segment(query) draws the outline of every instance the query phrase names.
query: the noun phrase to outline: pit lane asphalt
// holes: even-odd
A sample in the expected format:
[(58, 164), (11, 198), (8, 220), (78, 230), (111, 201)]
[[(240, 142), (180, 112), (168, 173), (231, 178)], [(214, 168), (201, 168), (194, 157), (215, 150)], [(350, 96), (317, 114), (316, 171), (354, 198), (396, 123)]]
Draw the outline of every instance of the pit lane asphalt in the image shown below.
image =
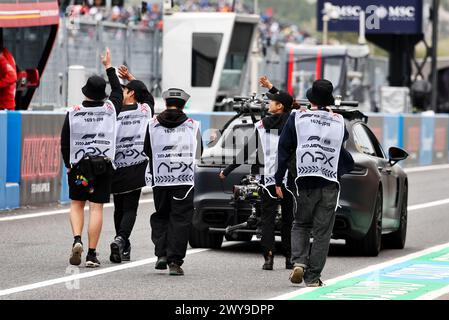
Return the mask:
[[(299, 289), (288, 281), (289, 271), (284, 269), (284, 259), (279, 256), (275, 258), (275, 271), (261, 271), (263, 260), (260, 254), (258, 242), (244, 243), (235, 242), (226, 244), (221, 250), (207, 250), (190, 254), (186, 258), (184, 268), (186, 275), (182, 277), (169, 277), (167, 272), (154, 270), (154, 262), (119, 270), (82, 279), (77, 282), (64, 282), (23, 291), (2, 295), (3, 290), (38, 283), (43, 281), (68, 277), (77, 273), (93, 272), (117, 266), (109, 262), (109, 244), (114, 235), (113, 218), (113, 208), (105, 209), (103, 230), (98, 250), (102, 264), (101, 269), (67, 269), (72, 237), (67, 213), (0, 222), (0, 299), (220, 299), (268, 299)], [(421, 209), (409, 211), (408, 234), (406, 248), (402, 250), (383, 250), (378, 257), (361, 257), (352, 255), (340, 242), (332, 244), (329, 258), (322, 277), (324, 281), (376, 264), (396, 258), (440, 244), (449, 242), (449, 203)], [(449, 198), (449, 169), (443, 169), (409, 173), (409, 206), (426, 203)], [(131, 238), (132, 244), (132, 262), (154, 257), (153, 247), (150, 237), (149, 218), (154, 209), (152, 203), (140, 204), (137, 222)], [(64, 208), (49, 207), (0, 213), (0, 218)], [(151, 199), (151, 195), (145, 195), (140, 200)], [(87, 244), (86, 229), (83, 240)]]

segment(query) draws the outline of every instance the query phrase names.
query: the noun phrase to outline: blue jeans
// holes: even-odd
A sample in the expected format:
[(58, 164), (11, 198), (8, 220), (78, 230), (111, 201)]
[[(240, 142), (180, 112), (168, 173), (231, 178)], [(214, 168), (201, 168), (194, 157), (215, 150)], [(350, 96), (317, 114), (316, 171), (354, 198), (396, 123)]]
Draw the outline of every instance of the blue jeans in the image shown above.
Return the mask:
[[(304, 281), (309, 284), (316, 281), (321, 278), (321, 273), (325, 265), (329, 249), (330, 242), (335, 219), (335, 212), (339, 190), (337, 183), (333, 183), (323, 188), (300, 190), (298, 199), (297, 197), (298, 209), (295, 215), (292, 230), (292, 262), (297, 266), (301, 266), (305, 268)], [(311, 236), (313, 236), (313, 244), (310, 243)]]

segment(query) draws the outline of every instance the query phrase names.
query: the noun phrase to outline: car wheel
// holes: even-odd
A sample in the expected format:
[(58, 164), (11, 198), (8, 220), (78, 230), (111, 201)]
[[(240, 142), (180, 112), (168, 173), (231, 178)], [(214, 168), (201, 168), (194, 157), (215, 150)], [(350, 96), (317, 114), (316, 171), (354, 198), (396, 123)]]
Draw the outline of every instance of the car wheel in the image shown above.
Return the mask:
[(405, 184), (404, 191), (404, 198), (402, 202), (400, 216), (400, 225), (398, 230), (385, 236), (385, 247), (393, 249), (402, 249), (405, 247), (407, 230), (407, 225), (408, 213), (407, 209), (408, 205), (408, 188)]
[(382, 192), (383, 191), (379, 190), (376, 197), (376, 202), (373, 215), (373, 219), (370, 227), (368, 232), (364, 238), (360, 240), (348, 240), (348, 244), (351, 249), (363, 255), (368, 256), (378, 256), (381, 249), (382, 239), (382, 213), (383, 201)]
[[(249, 233), (240, 233), (236, 234), (232, 234), (234, 235), (227, 234), (225, 235), (225, 239), (228, 241), (241, 241), (248, 242), (252, 240), (253, 234)], [(236, 238), (233, 237), (236, 235)]]
[(192, 226), (189, 239), (189, 243), (192, 248), (208, 248), (217, 249), (221, 248), (223, 240), (223, 234), (215, 234), (211, 233), (207, 230), (201, 231)]

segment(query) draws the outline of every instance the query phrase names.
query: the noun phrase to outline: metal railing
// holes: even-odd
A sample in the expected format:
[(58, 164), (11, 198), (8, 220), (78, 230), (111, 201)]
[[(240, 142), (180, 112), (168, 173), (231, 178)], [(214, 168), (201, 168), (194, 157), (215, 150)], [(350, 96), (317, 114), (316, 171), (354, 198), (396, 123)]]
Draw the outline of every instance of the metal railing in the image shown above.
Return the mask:
[(113, 65), (118, 66), (125, 63), (134, 75), (145, 83), (149, 89), (153, 88), (159, 90), (161, 75), (162, 51), (162, 31), (117, 23), (107, 22), (87, 22), (79, 21), (74, 26), (69, 19), (62, 19), (60, 25), (57, 39), (40, 81), (40, 85), (32, 99), (31, 105), (34, 110), (53, 110), (67, 107), (67, 73), (70, 65), (83, 65), (86, 69), (86, 76), (97, 74), (104, 74), (100, 59), (100, 55), (106, 47), (110, 47)]

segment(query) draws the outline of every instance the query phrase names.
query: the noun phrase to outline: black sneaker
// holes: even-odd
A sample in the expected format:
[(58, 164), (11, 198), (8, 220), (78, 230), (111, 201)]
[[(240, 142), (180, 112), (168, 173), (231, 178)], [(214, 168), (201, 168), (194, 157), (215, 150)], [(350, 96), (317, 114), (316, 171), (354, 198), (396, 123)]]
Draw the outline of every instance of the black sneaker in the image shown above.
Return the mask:
[(72, 252), (69, 261), (70, 264), (73, 265), (77, 266), (81, 264), (81, 257), (83, 250), (83, 246), (82, 242), (77, 242), (79, 241), (75, 242), (74, 243), (72, 247)]
[(174, 276), (182, 276), (184, 275), (184, 271), (183, 270), (178, 264), (174, 263), (170, 263), (169, 268), (169, 275)]
[(324, 283), (320, 280), (322, 279), (319, 279), (315, 281), (310, 283), (306, 283), (306, 286), (309, 287), (323, 287), (324, 285)]
[(123, 250), (125, 242), (123, 238), (121, 236), (117, 236), (114, 240), (110, 245), (111, 251), (110, 257), (110, 261), (114, 263), (120, 263), (122, 262), (122, 258)]
[(130, 257), (131, 251), (131, 246), (129, 243), (129, 246), (123, 249), (122, 258), (121, 256), (122, 261), (130, 261), (131, 259), (131, 255)]
[(100, 267), (100, 263), (98, 259), (97, 258), (97, 254), (93, 255), (87, 255), (86, 258), (86, 262), (85, 266), (88, 268), (95, 268)]
[(265, 263), (263, 265), (262, 269), (265, 270), (273, 270), (274, 259), (274, 255), (273, 254), (270, 250), (268, 253), (264, 254)]
[(166, 270), (167, 268), (167, 257), (158, 257), (158, 259), (155, 266), (155, 269), (160, 270)]

